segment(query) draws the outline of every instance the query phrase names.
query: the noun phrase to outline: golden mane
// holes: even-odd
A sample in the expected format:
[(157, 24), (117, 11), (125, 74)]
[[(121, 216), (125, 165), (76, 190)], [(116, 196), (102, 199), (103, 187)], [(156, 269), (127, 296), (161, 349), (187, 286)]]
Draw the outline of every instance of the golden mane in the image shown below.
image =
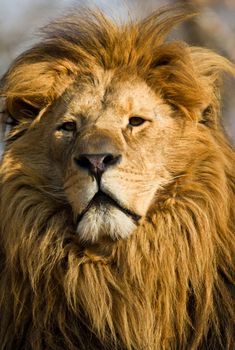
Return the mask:
[[(1, 350), (77, 349), (81, 350), (114, 349), (122, 350), (189, 349), (233, 349), (235, 336), (234, 330), (235, 310), (234, 306), (235, 250), (234, 232), (235, 228), (235, 155), (224, 134), (219, 121), (220, 107), (219, 82), (222, 71), (234, 74), (234, 67), (228, 60), (206, 49), (190, 47), (180, 42), (164, 42), (165, 37), (173, 26), (190, 16), (182, 9), (161, 9), (143, 21), (117, 25), (102, 14), (88, 11), (62, 18), (46, 27), (43, 41), (21, 55), (12, 65), (1, 81), (1, 96), (5, 97), (7, 114), (23, 121), (21, 133), (32, 122), (36, 114), (56, 101), (74, 81), (91, 76), (91, 66), (98, 65), (107, 70), (121, 70), (136, 73), (154, 89), (157, 83), (163, 97), (170, 105), (184, 113), (187, 118), (195, 120), (195, 108), (204, 107), (204, 123), (212, 123), (210, 140), (202, 136), (198, 139), (195, 150), (195, 161), (186, 173), (162, 191), (160, 196), (143, 223), (129, 239), (103, 243), (88, 247), (81, 244), (73, 233), (71, 214), (60, 193), (43, 189), (38, 184), (47, 184), (40, 171), (36, 173), (31, 170), (29, 163), (22, 161), (22, 154), (28, 149), (22, 146), (12, 154), (12, 143), (7, 145), (0, 171), (0, 233), (1, 237), (0, 260), (0, 338)], [(38, 157), (39, 164), (46, 169), (46, 162)], [(182, 139), (182, 155), (188, 145)], [(206, 146), (207, 158), (203, 153)]]

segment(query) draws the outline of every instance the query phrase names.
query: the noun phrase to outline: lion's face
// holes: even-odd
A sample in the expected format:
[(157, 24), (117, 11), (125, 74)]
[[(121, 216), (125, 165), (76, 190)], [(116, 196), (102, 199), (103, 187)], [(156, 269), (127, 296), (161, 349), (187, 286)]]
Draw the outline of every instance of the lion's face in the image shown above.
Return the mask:
[(171, 175), (168, 170), (169, 164), (169, 152), (176, 153), (173, 140), (180, 127), (172, 117), (170, 107), (148, 87), (146, 83), (136, 78), (129, 79), (116, 77), (112, 72), (102, 72), (93, 80), (87, 79), (73, 87), (54, 108), (51, 112), (52, 118), (46, 114), (45, 119), (50, 120), (50, 134), (46, 136), (50, 143), (51, 164), (57, 167), (62, 176), (63, 186), (67, 198), (72, 208), (77, 225), (77, 234), (84, 240), (96, 241), (100, 236), (109, 235), (114, 239), (128, 237), (136, 227), (140, 219), (145, 216), (160, 188), (171, 180)]
[[(174, 159), (182, 158), (177, 142), (185, 125), (180, 118), (175, 118), (174, 113), (170, 106), (140, 78), (123, 74), (118, 75), (111, 71), (106, 72), (99, 70), (92, 79), (88, 77), (83, 78), (71, 88), (53, 105), (39, 115), (29, 128), (26, 134), (12, 146), (18, 148), (17, 144), (28, 145), (26, 150), (17, 151), (21, 154), (27, 154), (27, 161), (22, 160), (24, 168), (29, 163), (30, 168), (40, 172), (44, 180), (50, 182), (43, 184), (52, 188), (61, 189), (72, 209), (75, 224), (76, 232), (82, 240), (93, 242), (104, 236), (108, 236), (113, 239), (126, 238), (132, 233), (147, 214), (151, 206), (157, 199), (158, 194), (165, 185), (171, 182), (174, 175), (173, 167)], [(181, 159), (182, 167), (187, 163)]]

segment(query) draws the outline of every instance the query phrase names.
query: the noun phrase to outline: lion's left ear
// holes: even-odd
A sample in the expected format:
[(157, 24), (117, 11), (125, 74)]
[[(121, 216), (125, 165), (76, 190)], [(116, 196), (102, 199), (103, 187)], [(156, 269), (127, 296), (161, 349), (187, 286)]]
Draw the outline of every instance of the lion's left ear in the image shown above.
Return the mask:
[(192, 59), (196, 68), (200, 74), (208, 78), (213, 84), (217, 84), (221, 77), (221, 73), (227, 73), (235, 77), (235, 65), (230, 61), (226, 58), (208, 49), (199, 47), (189, 47)]
[(227, 59), (223, 57), (216, 53), (204, 48), (196, 47), (190, 47), (191, 55), (194, 65), (196, 71), (199, 75), (201, 79), (205, 84), (211, 92), (211, 106), (208, 106), (205, 111), (205, 115), (213, 105), (219, 104), (220, 100), (220, 92), (223, 81), (223, 73), (226, 73), (230, 75), (235, 77), (235, 65)]

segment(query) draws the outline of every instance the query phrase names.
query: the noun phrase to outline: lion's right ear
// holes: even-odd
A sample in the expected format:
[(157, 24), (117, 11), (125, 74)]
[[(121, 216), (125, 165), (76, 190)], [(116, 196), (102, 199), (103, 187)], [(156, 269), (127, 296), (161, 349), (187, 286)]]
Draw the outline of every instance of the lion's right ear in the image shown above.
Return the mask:
[[(4, 130), (3, 126), (8, 117), (8, 115), (6, 111), (6, 101), (5, 99), (0, 97), (0, 139), (1, 141), (3, 137), (2, 136), (4, 132)], [(0, 150), (1, 148), (1, 142), (0, 144)]]
[(21, 98), (17, 96), (18, 97), (8, 97), (6, 100), (6, 112), (15, 119), (17, 120), (21, 120), (27, 118), (35, 118), (39, 113), (41, 109), (41, 106), (33, 104), (31, 100), (27, 101), (25, 98)]
[(6, 112), (15, 119), (19, 121), (26, 118), (35, 118), (43, 108), (52, 103), (57, 97), (63, 93), (66, 88), (73, 80), (74, 67), (71, 67), (71, 63), (64, 60), (57, 59), (49, 61), (29, 62), (28, 56), (24, 61), (24, 57), (21, 57), (21, 59), (15, 62), (9, 70), (1, 80), (1, 87), (0, 96), (4, 97)]

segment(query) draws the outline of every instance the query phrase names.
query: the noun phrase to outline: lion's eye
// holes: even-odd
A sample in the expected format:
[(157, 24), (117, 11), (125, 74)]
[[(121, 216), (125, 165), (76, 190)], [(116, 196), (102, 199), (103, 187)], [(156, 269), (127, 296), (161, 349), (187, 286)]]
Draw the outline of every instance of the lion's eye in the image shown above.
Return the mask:
[(70, 122), (64, 122), (59, 128), (59, 130), (70, 132), (72, 132), (76, 131), (76, 123), (72, 121)]
[(139, 126), (143, 124), (146, 120), (140, 117), (134, 116), (135, 117), (131, 117), (129, 120), (129, 125), (131, 126), (135, 126), (133, 127), (138, 126)]

